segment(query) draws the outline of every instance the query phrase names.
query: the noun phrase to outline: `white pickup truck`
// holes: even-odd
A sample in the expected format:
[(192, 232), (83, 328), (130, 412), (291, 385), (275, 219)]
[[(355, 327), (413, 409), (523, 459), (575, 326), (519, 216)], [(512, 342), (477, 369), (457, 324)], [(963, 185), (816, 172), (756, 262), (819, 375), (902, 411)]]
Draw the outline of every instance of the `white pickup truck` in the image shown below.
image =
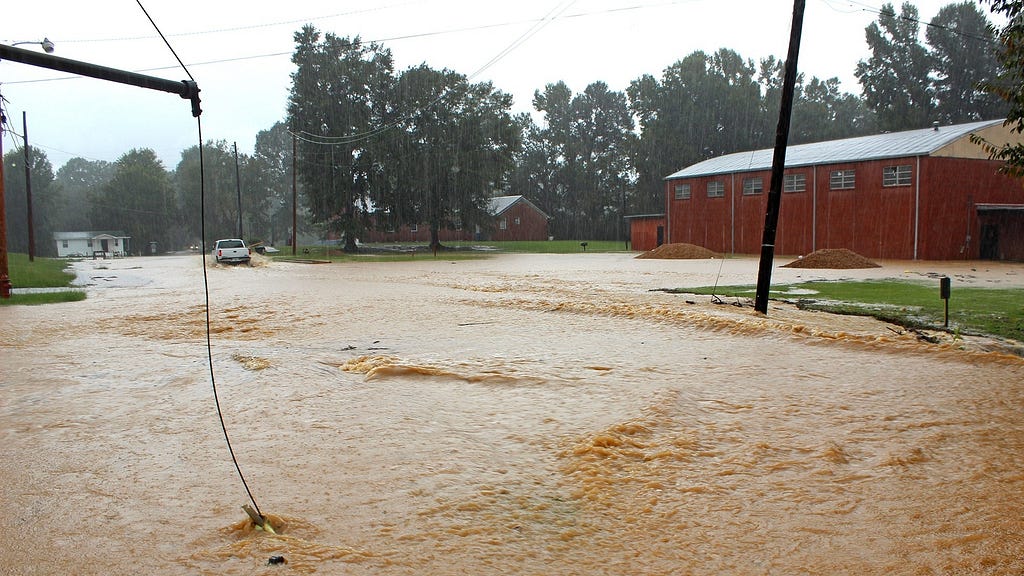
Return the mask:
[(241, 239), (222, 239), (216, 241), (213, 254), (217, 263), (230, 263), (234, 264), (243, 263), (249, 263), (251, 258), (251, 251)]

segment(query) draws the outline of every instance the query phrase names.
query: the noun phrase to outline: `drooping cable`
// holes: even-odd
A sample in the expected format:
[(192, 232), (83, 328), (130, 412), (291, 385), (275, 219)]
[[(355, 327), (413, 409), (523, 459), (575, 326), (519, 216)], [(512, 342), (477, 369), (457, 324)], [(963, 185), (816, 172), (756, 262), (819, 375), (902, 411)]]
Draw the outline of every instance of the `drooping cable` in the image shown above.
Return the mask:
[(263, 515), (241, 469), (233, 449), (226, 426), (218, 393), (212, 353), (211, 327), (209, 293), (209, 286), (206, 257), (207, 252), (205, 218), (205, 173), (201, 119), (197, 117), (197, 126), (199, 137), (200, 191), (200, 212), (201, 246), (204, 293), (205, 327), (207, 357), (211, 384), (218, 417), (230, 456), (240, 479), (258, 515), (262, 518)]
[[(206, 243), (205, 210), (205, 173), (202, 128), (201, 119), (197, 114), (196, 118), (199, 144), (198, 148), (200, 168), (200, 220), (201, 246), (204, 293), (204, 303), (207, 358), (211, 384), (217, 413), (228, 450), (235, 468), (252, 505), (260, 519), (265, 519), (242, 471), (234, 452), (224, 418), (218, 392), (212, 354), (211, 321), (210, 317), (209, 288), (206, 259), (207, 249)], [(135, 0), (141, 9), (188, 76), (190, 80), (195, 81), (193, 77), (148, 13), (140, 0)]]

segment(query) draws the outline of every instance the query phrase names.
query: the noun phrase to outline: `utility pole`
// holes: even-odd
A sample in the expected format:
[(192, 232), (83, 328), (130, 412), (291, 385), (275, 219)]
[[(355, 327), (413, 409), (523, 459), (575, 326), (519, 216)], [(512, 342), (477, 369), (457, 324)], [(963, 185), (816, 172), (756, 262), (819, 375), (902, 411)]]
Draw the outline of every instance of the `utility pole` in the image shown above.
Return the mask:
[(238, 238), (243, 239), (243, 225), (242, 212), (241, 195), (240, 182), (239, 167), (237, 147), (237, 142), (233, 143), (236, 174), (237, 207), (238, 209)]
[(292, 162), (292, 231), (291, 236), (292, 256), (296, 255), (297, 251), (296, 247), (297, 229), (297, 172), (296, 168), (297, 162), (297, 136), (293, 133), (293, 147), (292, 151), (293, 155)]
[(27, 115), (23, 110), (23, 137), (25, 164), (25, 176), (27, 215), (28, 251), (29, 262), (34, 262), (35, 247), (34, 234), (34, 225), (32, 205), (31, 178), (31, 159), (30, 150), (28, 142)]
[(776, 138), (761, 250), (759, 269), (755, 300), (755, 310), (767, 315), (767, 305), (770, 288), (771, 276), (784, 175), (786, 154), (797, 71), (797, 64), (805, 5), (805, 0), (795, 0), (788, 56), (785, 65), (783, 89)]
[[(9, 299), (11, 296), (11, 290), (12, 286), (9, 276), (9, 269), (7, 245), (7, 236), (5, 200), (4, 188), (3, 155), (3, 130), (6, 123), (6, 118), (2, 112), (2, 108), (0, 108), (0, 298)], [(2, 96), (0, 96), (0, 101), (2, 101)]]

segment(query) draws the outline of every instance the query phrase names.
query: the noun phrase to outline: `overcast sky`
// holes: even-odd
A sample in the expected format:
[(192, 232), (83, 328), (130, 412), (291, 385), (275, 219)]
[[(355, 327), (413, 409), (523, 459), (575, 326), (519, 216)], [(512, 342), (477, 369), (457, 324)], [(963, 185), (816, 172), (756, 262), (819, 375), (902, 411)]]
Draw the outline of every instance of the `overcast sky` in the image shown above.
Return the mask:
[[(530, 111), (533, 92), (561, 79), (577, 94), (593, 81), (603, 80), (614, 90), (625, 90), (630, 81), (648, 73), (660, 79), (663, 69), (699, 49), (711, 53), (724, 46), (755, 62), (767, 56), (786, 58), (794, 4), (792, 0), (519, 0), (499, 2), (488, 0), (293, 0), (289, 2), (243, 2), (142, 0), (143, 5), (202, 89), (202, 139), (236, 142), (241, 153), (251, 153), (256, 133), (285, 118), (292, 65), (293, 33), (308, 22), (323, 31), (380, 42), (392, 51), (398, 71), (423, 63), (437, 69), (449, 68), (513, 94), (516, 111)], [(8, 120), (21, 139), (23, 110), (27, 115), (30, 144), (45, 150), (55, 170), (72, 157), (112, 161), (132, 148), (153, 148), (169, 170), (177, 165), (181, 151), (199, 142), (198, 129), (187, 102), (175, 95), (65, 74), (12, 62), (0, 62), (0, 87)], [(51, 39), (56, 45), (55, 55), (174, 80), (187, 77), (135, 0), (50, 0), (43, 2), (6, 2), (0, 14), (0, 43)], [(807, 0), (798, 70), (808, 77), (839, 77), (844, 91), (860, 94), (853, 72), (858, 61), (868, 57), (863, 30), (877, 18), (882, 0)], [(916, 0), (921, 20), (928, 22), (949, 0)], [(4, 150), (10, 150), (15, 141), (5, 132)]]

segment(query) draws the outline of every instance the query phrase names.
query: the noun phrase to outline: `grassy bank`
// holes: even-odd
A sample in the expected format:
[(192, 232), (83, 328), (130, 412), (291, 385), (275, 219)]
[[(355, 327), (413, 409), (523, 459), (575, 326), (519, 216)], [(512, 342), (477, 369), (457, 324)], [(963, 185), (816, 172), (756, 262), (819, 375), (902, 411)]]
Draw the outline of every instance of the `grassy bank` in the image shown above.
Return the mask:
[(284, 247), (280, 252), (273, 255), (274, 258), (296, 258), (326, 260), (334, 262), (351, 261), (393, 261), (412, 260), (437, 257), (449, 260), (472, 259), (485, 257), (492, 253), (529, 253), (562, 254), (626, 252), (625, 244), (621, 241), (602, 241), (552, 240), (554, 241), (477, 242), (461, 241), (443, 243), (444, 248), (436, 254), (426, 245), (421, 243), (389, 243), (361, 245), (359, 254), (345, 254), (339, 247), (318, 245), (300, 246), (295, 256), (292, 256), (290, 247)]
[[(930, 284), (891, 280), (872, 281), (811, 282), (775, 286), (770, 295), (771, 299), (789, 301), (804, 309), (819, 310), (832, 313), (869, 316), (909, 328), (945, 329), (945, 302), (940, 298), (938, 283)], [(1024, 342), (1024, 289), (1015, 288), (997, 289), (953, 286), (949, 303), (949, 331), (962, 333), (991, 335)], [(723, 298), (754, 298), (755, 286), (713, 287), (676, 289), (673, 293), (716, 294)]]
[[(10, 253), (8, 257), (9, 275), (13, 288), (68, 288), (75, 277), (74, 273), (67, 271), (68, 262), (62, 259), (38, 258), (31, 262), (26, 254)], [(0, 298), (0, 305), (33, 305), (84, 300), (86, 296), (85, 291), (68, 289), (54, 292), (23, 294), (12, 294), (10, 298)]]

